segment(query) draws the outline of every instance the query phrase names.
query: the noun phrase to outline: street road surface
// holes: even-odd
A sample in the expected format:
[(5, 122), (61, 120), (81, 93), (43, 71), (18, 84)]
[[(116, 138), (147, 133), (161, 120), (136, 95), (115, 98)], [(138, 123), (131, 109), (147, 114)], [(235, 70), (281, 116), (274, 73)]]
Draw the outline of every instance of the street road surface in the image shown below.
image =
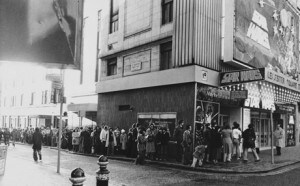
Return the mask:
[[(213, 174), (207, 174), (191, 171), (187, 171), (170, 168), (161, 167), (153, 165), (148, 165), (140, 166), (133, 163), (113, 160), (109, 160), (108, 170), (111, 171), (109, 185), (128, 186), (140, 186), (171, 185), (179, 186), (214, 185), (253, 185), (257, 186), (268, 185), (276, 186), (289, 185), (300, 185), (300, 168), (278, 175), (264, 176), (246, 177), (239, 175)], [(3, 186), (51, 186), (55, 185), (60, 186), (69, 186), (72, 184), (69, 180), (70, 174), (73, 169), (78, 167), (82, 168), (85, 172), (87, 179), (85, 183), (86, 186), (92, 186), (96, 185), (95, 173), (98, 169), (97, 158), (72, 154), (64, 152), (62, 152), (61, 159), (61, 174), (56, 174), (57, 158), (57, 150), (46, 148), (42, 148), (43, 162), (34, 163), (32, 156), (32, 150), (31, 146), (23, 145), (16, 145), (16, 147), (9, 146), (5, 175), (0, 176), (0, 185)]]

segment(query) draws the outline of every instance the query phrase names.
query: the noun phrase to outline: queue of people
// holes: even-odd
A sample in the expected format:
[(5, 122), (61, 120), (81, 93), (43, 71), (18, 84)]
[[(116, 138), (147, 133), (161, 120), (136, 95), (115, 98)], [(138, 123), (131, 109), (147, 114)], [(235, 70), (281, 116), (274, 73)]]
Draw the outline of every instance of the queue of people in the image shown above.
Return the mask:
[[(113, 128), (106, 125), (101, 126), (96, 126), (94, 129), (90, 127), (80, 128), (78, 127), (72, 130), (68, 129), (63, 130), (60, 148), (75, 152), (91, 154), (102, 154), (110, 156), (117, 155), (123, 155), (132, 158), (136, 158), (136, 164), (145, 164), (145, 159), (165, 161), (169, 159), (168, 153), (169, 143), (171, 136), (176, 143), (176, 160), (186, 165), (190, 165), (195, 167), (197, 162), (199, 166), (205, 163), (211, 163), (216, 164), (220, 162), (230, 163), (233, 159), (248, 162), (248, 150), (250, 149), (256, 162), (260, 161), (256, 145), (256, 136), (253, 124), (249, 124), (248, 128), (243, 133), (238, 123), (234, 121), (232, 129), (228, 124), (221, 127), (214, 123), (210, 124), (202, 125), (196, 131), (196, 141), (193, 140), (192, 128), (191, 125), (185, 125), (184, 131), (184, 121), (180, 119), (172, 137), (168, 128), (157, 126), (151, 122), (147, 128), (142, 126), (138, 123), (134, 123), (127, 133), (124, 129), (119, 130), (119, 127)], [(11, 140), (14, 146), (15, 141), (31, 144), (33, 144), (34, 128), (28, 128), (26, 129), (14, 129), (10, 131), (9, 129), (0, 130), (0, 143), (2, 138), (7, 146)], [(40, 130), (43, 145), (50, 146), (57, 146), (58, 140), (58, 128), (51, 129), (47, 127)], [(284, 130), (278, 125), (274, 133), (277, 155), (280, 155), (284, 137)], [(195, 149), (192, 148), (194, 144)]]

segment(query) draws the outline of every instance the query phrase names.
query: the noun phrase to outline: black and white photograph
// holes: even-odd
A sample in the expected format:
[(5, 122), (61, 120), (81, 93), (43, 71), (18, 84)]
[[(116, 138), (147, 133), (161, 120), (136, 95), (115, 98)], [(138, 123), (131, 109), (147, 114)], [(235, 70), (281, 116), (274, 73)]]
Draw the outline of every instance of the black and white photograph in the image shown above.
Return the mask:
[(296, 186), (300, 184), (300, 0), (0, 0), (0, 186), (193, 186)]

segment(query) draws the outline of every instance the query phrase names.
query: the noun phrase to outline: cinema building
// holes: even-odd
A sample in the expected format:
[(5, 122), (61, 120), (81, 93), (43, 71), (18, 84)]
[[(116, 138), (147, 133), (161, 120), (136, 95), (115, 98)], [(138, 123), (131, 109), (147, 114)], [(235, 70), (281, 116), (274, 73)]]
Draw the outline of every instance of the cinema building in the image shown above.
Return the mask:
[[(163, 0), (159, 1), (149, 0), (127, 0), (123, 1), (107, 0), (104, 8), (100, 14), (100, 35), (101, 41), (99, 59), (101, 63), (100, 81), (96, 84), (96, 91), (98, 95), (98, 109), (97, 118), (98, 124), (104, 123), (110, 126), (128, 129), (134, 123), (138, 122), (147, 127), (151, 122), (168, 128), (172, 135), (178, 120), (184, 119), (185, 123), (193, 126), (194, 144), (198, 141), (198, 133), (204, 123), (216, 123), (221, 126), (238, 121), (242, 129), (246, 129), (249, 123), (254, 123), (260, 148), (270, 147), (271, 119), (271, 113), (274, 119), (274, 124), (281, 123), (286, 133), (286, 146), (299, 144), (298, 120), (298, 103), (300, 98), (299, 65), (299, 10), (293, 2), (276, 0), (261, 3), (251, 0), (201, 1), (196, 0), (182, 1)], [(271, 2), (270, 6), (266, 5)]]

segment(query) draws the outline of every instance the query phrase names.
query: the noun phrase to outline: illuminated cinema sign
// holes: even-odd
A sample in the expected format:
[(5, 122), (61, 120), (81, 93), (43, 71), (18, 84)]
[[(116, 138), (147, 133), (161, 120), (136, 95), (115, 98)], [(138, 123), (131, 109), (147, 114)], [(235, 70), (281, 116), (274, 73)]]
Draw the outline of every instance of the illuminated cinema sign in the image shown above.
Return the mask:
[(0, 61), (11, 62), (34, 62), (47, 66), (79, 68), (81, 56), (82, 21), (83, 17), (83, 0), (0, 0)]
[(236, 71), (220, 73), (220, 84), (221, 86), (226, 85), (242, 83), (264, 80), (265, 70), (264, 68), (259, 68), (261, 69), (255, 69), (240, 71)]

